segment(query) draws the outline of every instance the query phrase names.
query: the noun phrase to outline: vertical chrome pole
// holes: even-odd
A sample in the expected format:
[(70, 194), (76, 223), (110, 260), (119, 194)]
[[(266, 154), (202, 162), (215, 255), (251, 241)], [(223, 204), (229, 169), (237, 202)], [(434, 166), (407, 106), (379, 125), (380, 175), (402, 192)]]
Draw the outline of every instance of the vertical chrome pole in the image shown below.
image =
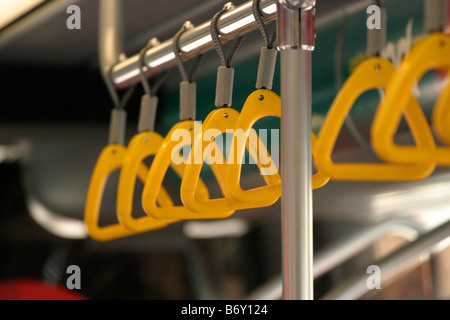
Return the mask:
[(115, 91), (110, 72), (113, 66), (121, 60), (123, 53), (124, 22), (123, 19), (124, 9), (122, 0), (100, 0), (99, 5), (99, 32), (98, 37), (99, 61), (102, 75), (109, 91)]
[(311, 52), (314, 47), (315, 32), (314, 27), (315, 1), (300, 1), (277, 0), (279, 46), (281, 61), (281, 92), (282, 106), (281, 129), (281, 172), (283, 184), (282, 197), (282, 246), (283, 300), (310, 300), (314, 299), (313, 280), (313, 253), (312, 180), (311, 113), (312, 101)]

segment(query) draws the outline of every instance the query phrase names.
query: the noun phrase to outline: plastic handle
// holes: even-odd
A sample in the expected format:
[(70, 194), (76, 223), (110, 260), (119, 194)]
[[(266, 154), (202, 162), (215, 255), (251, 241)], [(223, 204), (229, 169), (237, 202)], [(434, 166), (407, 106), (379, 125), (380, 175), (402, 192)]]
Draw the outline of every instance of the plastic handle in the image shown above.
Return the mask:
[[(372, 138), (375, 151), (383, 160), (397, 162), (436, 162), (437, 166), (450, 166), (450, 146), (436, 146), (431, 130), (428, 123), (415, 136), (418, 145), (399, 145), (394, 140), (403, 113), (407, 111), (405, 107), (410, 99), (413, 88), (427, 71), (438, 69), (448, 72), (450, 68), (450, 38), (447, 34), (437, 33), (418, 41), (404, 59), (397, 72), (393, 75), (389, 85), (389, 89), (380, 105), (372, 127)], [(409, 113), (413, 117), (427, 120), (421, 108)], [(419, 135), (425, 139), (431, 139), (433, 143), (419, 144)], [(441, 108), (445, 108), (446, 100), (441, 100), (437, 107), (439, 114)], [(408, 122), (412, 130), (411, 121)]]
[[(99, 157), (96, 164), (91, 178), (87, 196), (84, 218), (87, 229), (91, 237), (98, 241), (107, 241), (121, 238), (133, 235), (137, 233), (130, 230), (124, 226), (118, 223), (102, 227), (98, 226), (100, 212), (100, 208), (106, 182), (113, 172), (120, 169), (122, 167), (126, 149), (123, 145), (113, 144), (104, 148)], [(140, 180), (144, 182), (148, 172), (147, 167), (142, 162), (139, 166), (138, 175)], [(160, 221), (156, 224), (154, 224), (153, 229), (159, 229), (168, 225), (168, 222)]]
[[(154, 225), (157, 225), (161, 222), (154, 219), (146, 219), (145, 224), (141, 222), (141, 218), (136, 219), (132, 216), (133, 208), (133, 202), (136, 179), (139, 175), (139, 169), (146, 158), (154, 155), (158, 152), (163, 140), (162, 136), (155, 132), (149, 131), (135, 135), (130, 142), (125, 154), (122, 168), (120, 174), (118, 187), (117, 204), (117, 212), (120, 222), (129, 229), (138, 232), (142, 232), (154, 229)], [(173, 202), (168, 193), (164, 188), (158, 188), (158, 203), (164, 207), (169, 207), (173, 206)], [(145, 184), (147, 178), (147, 174), (142, 182)], [(177, 221), (170, 220), (165, 223), (172, 223)]]
[[(340, 180), (363, 181), (406, 181), (423, 179), (431, 174), (435, 167), (435, 163), (431, 161), (419, 162), (410, 159), (401, 163), (334, 163), (331, 158), (332, 152), (338, 136), (346, 117), (357, 98), (364, 92), (371, 89), (380, 88), (386, 89), (388, 94), (392, 88), (387, 85), (396, 72), (394, 65), (387, 60), (380, 58), (370, 58), (359, 65), (347, 80), (331, 106), (320, 132), (316, 153), (316, 159), (320, 168), (330, 175), (331, 179)], [(404, 103), (407, 107), (404, 112), (412, 133), (416, 139), (419, 148), (423, 150), (429, 150), (433, 148), (434, 143), (426, 120), (410, 90)], [(391, 111), (394, 106), (390, 105)]]
[[(227, 179), (227, 188), (230, 194), (236, 199), (243, 202), (255, 202), (256, 199), (262, 199), (275, 201), (281, 196), (282, 188), (281, 179), (274, 163), (272, 159), (265, 148), (260, 148), (259, 153), (256, 155), (260, 160), (261, 156), (265, 157), (264, 164), (260, 168), (262, 169), (261, 174), (270, 179), (269, 185), (262, 186), (247, 190), (243, 190), (240, 185), (240, 180), (242, 165), (238, 160), (243, 158), (247, 142), (254, 139), (250, 136), (256, 134), (252, 127), (259, 119), (270, 116), (281, 117), (281, 100), (279, 96), (270, 90), (265, 90), (261, 89), (254, 92), (248, 97), (243, 107), (236, 125), (235, 134), (232, 141), (230, 150), (236, 151), (236, 155), (232, 162), (228, 164)], [(319, 170), (312, 178), (313, 189), (322, 187), (329, 181), (330, 177), (321, 170)], [(316, 136), (312, 132), (312, 149), (314, 150), (317, 140)], [(243, 133), (243, 137), (239, 136)]]
[[(275, 201), (273, 199), (265, 200), (255, 199), (255, 201), (250, 203), (241, 202), (233, 198), (229, 193), (226, 187), (226, 177), (228, 165), (221, 150), (217, 148), (214, 142), (217, 136), (234, 129), (238, 120), (239, 112), (231, 108), (221, 108), (210, 113), (204, 122), (201, 134), (195, 136), (194, 143), (189, 156), (189, 161), (185, 171), (181, 186), (181, 198), (186, 207), (195, 212), (204, 213), (227, 210), (234, 210), (265, 207), (272, 205)], [(219, 183), (223, 194), (222, 198), (203, 200), (196, 199), (194, 192), (196, 188), (203, 164), (204, 155), (215, 155), (212, 160), (215, 161), (215, 165), (211, 167), (216, 177), (220, 176)], [(249, 146), (249, 150), (257, 150), (259, 140), (254, 145)]]
[(439, 139), (445, 144), (450, 145), (450, 92), (450, 82), (448, 82), (440, 96), (437, 101), (432, 113), (432, 124), (436, 134)]
[[(235, 210), (227, 210), (213, 211), (206, 213), (198, 213), (190, 210), (184, 206), (178, 206), (166, 207), (158, 206), (157, 201), (158, 190), (162, 184), (167, 171), (170, 165), (176, 162), (175, 170), (179, 177), (183, 178), (186, 166), (186, 159), (181, 156), (179, 152), (180, 149), (187, 146), (192, 146), (195, 133), (201, 133), (201, 123), (194, 121), (184, 121), (175, 125), (171, 130), (166, 137), (154, 159), (147, 178), (142, 195), (142, 204), (144, 209), (149, 216), (158, 219), (177, 219), (181, 220), (190, 219), (210, 219), (225, 218), (233, 214)], [(197, 198), (201, 201), (209, 199), (209, 193), (207, 187), (200, 178), (197, 184), (195, 193)]]

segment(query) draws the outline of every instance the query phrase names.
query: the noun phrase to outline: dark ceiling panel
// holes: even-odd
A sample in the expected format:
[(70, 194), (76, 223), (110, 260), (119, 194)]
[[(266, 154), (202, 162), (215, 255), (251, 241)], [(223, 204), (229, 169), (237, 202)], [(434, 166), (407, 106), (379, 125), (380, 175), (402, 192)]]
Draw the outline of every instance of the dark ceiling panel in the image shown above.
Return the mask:
[[(82, 0), (73, 2), (81, 8), (81, 30), (68, 30), (65, 24), (69, 16), (65, 10), (65, 6), (61, 7), (61, 11), (18, 38), (0, 50), (0, 64), (23, 65), (56, 66), (74, 66), (86, 63), (92, 64), (96, 62), (98, 25), (98, 0)], [(226, 1), (220, 0), (150, 0), (125, 0), (124, 7), (125, 36), (124, 41), (127, 49), (131, 46), (131, 50), (139, 50), (152, 36), (169, 37), (177, 31), (185, 20), (192, 18), (201, 22), (208, 19), (213, 13), (221, 8)], [(246, 1), (235, 1), (236, 6)], [(187, 18), (185, 13), (193, 14)], [(204, 8), (208, 8), (206, 16)]]
[[(81, 30), (67, 30), (66, 23), (69, 14), (65, 12), (66, 5), (62, 6), (59, 12), (0, 49), (0, 65), (68, 66), (72, 67), (87, 64), (95, 67), (97, 59), (98, 10), (99, 0), (74, 0), (73, 2), (81, 8)], [(157, 37), (162, 41), (171, 37), (181, 26), (184, 21), (189, 20), (197, 25), (211, 18), (227, 1), (219, 0), (124, 0), (125, 41), (125, 49), (127, 54), (135, 54), (151, 37)], [(342, 9), (343, 5), (353, 3), (358, 0), (327, 0), (318, 2), (318, 14), (327, 14), (335, 10)], [(236, 6), (243, 4), (247, 0), (237, 0), (233, 2)]]

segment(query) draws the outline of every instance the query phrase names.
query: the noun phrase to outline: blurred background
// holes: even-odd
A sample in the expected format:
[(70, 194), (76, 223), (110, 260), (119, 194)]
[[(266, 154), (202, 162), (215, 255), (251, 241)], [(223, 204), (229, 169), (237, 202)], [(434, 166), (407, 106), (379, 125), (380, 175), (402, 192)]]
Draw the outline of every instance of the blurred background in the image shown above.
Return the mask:
[[(102, 78), (98, 61), (98, 0), (68, 0), (36, 1), (17, 16), (8, 17), (7, 0), (0, 0), (0, 7), (0, 207), (0, 298), (27, 298), (32, 294), (25, 288), (33, 283), (64, 291), (68, 277), (67, 266), (78, 265), (81, 271), (81, 289), (55, 295), (61, 297), (96, 299), (209, 299), (281, 298), (281, 245), (280, 202), (266, 208), (240, 211), (225, 220), (178, 222), (163, 229), (108, 242), (98, 242), (89, 238), (83, 222), (85, 200), (91, 174), (98, 156), (107, 142), (109, 117), (113, 104)], [(439, 167), (430, 177), (421, 181), (404, 183), (346, 182), (331, 181), (322, 188), (314, 191), (314, 250), (317, 263), (322, 269), (315, 282), (315, 298), (319, 299), (362, 275), (367, 278), (366, 269), (450, 219), (450, 171)], [(313, 130), (318, 134), (328, 109), (342, 84), (357, 64), (366, 58), (366, 9), (373, 1), (351, 0), (317, 0), (317, 40), (313, 58)], [(197, 25), (210, 19), (227, 2), (218, 0), (125, 0), (125, 55), (135, 55), (153, 36), (163, 41), (171, 38), (187, 19)], [(411, 264), (396, 269), (395, 276), (384, 279), (380, 290), (360, 290), (351, 297), (357, 299), (450, 299), (450, 251), (442, 245), (415, 258)], [(360, 162), (377, 161), (369, 146), (370, 124), (379, 101), (378, 91), (369, 91), (359, 98), (350, 114), (352, 120), (342, 128), (333, 156), (334, 161)], [(385, 0), (388, 19), (388, 41), (397, 47), (402, 38), (414, 41), (423, 34), (423, 0)], [(260, 48), (265, 43), (258, 31), (247, 35), (234, 60), (235, 74), (233, 105), (239, 111), (247, 96), (254, 91)], [(204, 119), (214, 107), (216, 68), (221, 64), (216, 53), (210, 50), (205, 56), (196, 76), (198, 100), (197, 119)], [(163, 137), (178, 120), (178, 83), (182, 79), (174, 67), (160, 91), (156, 129)], [(419, 100), (428, 117), (445, 80), (445, 74), (431, 71), (421, 80)], [(115, 222), (116, 175), (109, 180), (102, 203), (101, 224)], [(142, 88), (138, 85), (126, 108), (128, 115), (127, 141), (136, 133)], [(65, 10), (74, 3), (81, 8), (81, 30), (70, 30), (65, 26), (69, 15)], [(249, 186), (258, 183), (259, 172), (249, 164), (243, 171), (242, 181)], [(164, 184), (175, 198), (179, 192), (179, 180), (169, 176)], [(279, 128), (279, 119), (272, 118), (256, 123), (259, 128)], [(399, 130), (399, 140), (409, 141), (411, 137), (405, 124)], [(277, 68), (273, 90), (279, 94), (279, 72)], [(143, 215), (136, 195), (135, 216)], [(239, 6), (247, 1), (238, 0), (233, 3)], [(142, 191), (142, 186), (137, 186), (136, 194)], [(275, 30), (273, 21), (268, 27)], [(45, 297), (37, 288), (38, 296)]]

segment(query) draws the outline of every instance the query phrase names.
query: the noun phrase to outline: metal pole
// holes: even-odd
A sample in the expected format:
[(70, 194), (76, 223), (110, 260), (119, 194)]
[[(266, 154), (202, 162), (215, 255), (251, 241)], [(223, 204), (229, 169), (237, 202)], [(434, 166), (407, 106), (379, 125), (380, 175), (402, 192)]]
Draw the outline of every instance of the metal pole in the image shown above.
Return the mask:
[[(311, 50), (314, 45), (309, 46), (308, 32), (314, 26), (305, 24), (301, 30), (300, 25), (300, 14), (305, 21), (312, 17), (313, 9), (309, 8), (300, 10), (302, 4), (297, 1), (277, 0), (278, 18), (278, 37), (281, 62), (281, 92), (282, 106), (281, 129), (281, 175), (283, 183), (282, 192), (282, 257), (283, 299), (290, 300), (313, 300), (313, 265), (312, 169), (311, 134), (311, 107), (312, 103), (311, 70)], [(293, 2), (297, 3), (299, 8), (292, 8)]]
[[(224, 14), (220, 19), (218, 25), (221, 31), (227, 34), (221, 38), (222, 42), (231, 40), (238, 35), (243, 35), (257, 29), (257, 25), (251, 12), (252, 2), (249, 1)], [(180, 46), (184, 53), (183, 58), (186, 60), (196, 57), (200, 52), (205, 52), (213, 49), (212, 41), (209, 31), (210, 21), (207, 21), (183, 34), (180, 40)], [(144, 59), (148, 70), (146, 74), (150, 77), (159, 73), (176, 65), (175, 57), (172, 48), (173, 39), (169, 39), (147, 52)], [(117, 88), (125, 88), (139, 80), (140, 55), (136, 54), (114, 65), (111, 71), (111, 78)], [(338, 9), (320, 16), (316, 23), (317, 27), (325, 29), (332, 26), (353, 13), (366, 9), (368, 5), (372, 4), (374, 0), (358, 0), (360, 1), (343, 4)], [(277, 0), (261, 0), (261, 8), (266, 13), (265, 22), (268, 23), (276, 20), (276, 4)], [(304, 1), (307, 6), (313, 1)]]
[[(218, 28), (224, 35), (220, 38), (223, 43), (233, 39), (237, 35), (243, 35), (257, 29), (257, 25), (252, 14), (252, 1), (249, 1), (224, 14), (218, 21)], [(180, 47), (183, 52), (183, 59), (189, 59), (196, 56), (201, 52), (205, 52), (214, 48), (210, 32), (210, 21), (206, 21), (183, 34), (180, 39)], [(145, 55), (144, 60), (148, 70), (147, 75), (150, 76), (176, 65), (175, 56), (172, 49), (173, 39), (169, 39), (158, 46), (149, 50)], [(129, 86), (130, 84), (139, 80), (139, 68), (141, 67), (140, 56), (137, 54), (115, 65), (111, 73), (111, 77), (117, 87), (121, 88)], [(268, 22), (276, 19), (276, 13), (275, 0), (261, 0), (261, 8), (266, 14), (265, 21)]]
[(99, 7), (99, 36), (98, 40), (99, 56), (99, 60), (102, 74), (109, 90), (114, 90), (114, 87), (111, 75), (112, 67), (118, 63), (123, 56), (123, 49), (124, 27), (123, 15), (124, 9), (122, 0), (100, 0)]

